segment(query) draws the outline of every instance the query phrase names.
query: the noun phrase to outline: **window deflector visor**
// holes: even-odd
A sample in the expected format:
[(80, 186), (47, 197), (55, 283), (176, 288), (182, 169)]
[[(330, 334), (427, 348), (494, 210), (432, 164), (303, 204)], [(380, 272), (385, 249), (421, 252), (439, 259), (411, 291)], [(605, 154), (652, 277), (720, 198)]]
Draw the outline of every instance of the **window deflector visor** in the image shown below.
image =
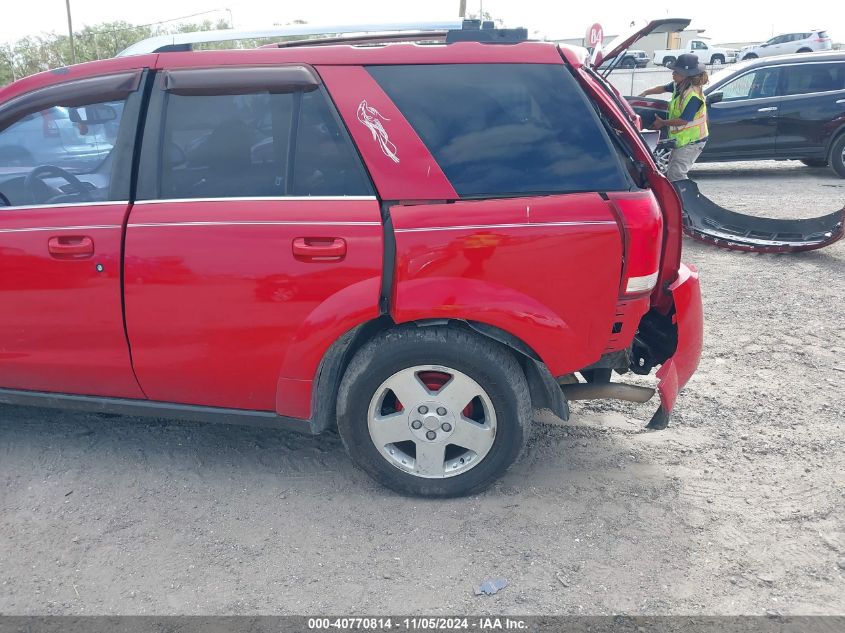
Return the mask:
[(249, 94), (258, 92), (287, 93), (300, 91), (308, 92), (317, 88), (320, 84), (320, 80), (314, 71), (307, 66), (297, 65), (288, 66), (252, 67), (200, 68), (167, 70), (164, 74), (163, 89), (172, 94), (183, 96), (194, 96), (228, 94)]
[(0, 106), (0, 132), (25, 116), (54, 106), (77, 107), (97, 103), (123, 100), (138, 88), (143, 70), (139, 69), (130, 71), (76, 80), (50, 86), (27, 93), (15, 98)]

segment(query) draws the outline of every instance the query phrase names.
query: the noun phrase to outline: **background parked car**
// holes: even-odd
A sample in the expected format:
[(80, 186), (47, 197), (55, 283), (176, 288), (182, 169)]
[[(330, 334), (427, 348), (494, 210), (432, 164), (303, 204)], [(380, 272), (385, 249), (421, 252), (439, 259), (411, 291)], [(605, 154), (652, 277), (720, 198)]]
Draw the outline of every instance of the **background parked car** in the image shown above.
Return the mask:
[(694, 39), (689, 42), (685, 48), (669, 49), (664, 49), (655, 51), (653, 60), (656, 65), (666, 65), (674, 62), (681, 54), (690, 53), (696, 54), (701, 62), (711, 65), (718, 65), (737, 61), (738, 50), (713, 46), (703, 39)]
[[(714, 74), (705, 92), (709, 105), (709, 140), (699, 160), (705, 162), (748, 160), (794, 159), (816, 167), (830, 165), (838, 175), (845, 178), (845, 52), (830, 52), (808, 56), (804, 54), (746, 61)], [(644, 127), (648, 127), (656, 112), (665, 117), (666, 101), (631, 97), (627, 100), (643, 119)]]
[(114, 121), (91, 124), (72, 120), (71, 113), (73, 109), (59, 106), (31, 114), (4, 131), (3, 140), (0, 144), (0, 167), (30, 167), (49, 164), (74, 173), (90, 172), (109, 155), (116, 133), (123, 104), (109, 104), (114, 113)]
[[(648, 66), (650, 60), (647, 52), (642, 50), (627, 50), (624, 54), (621, 60), (618, 64), (618, 67), (630, 69), (633, 68), (644, 68)], [(615, 59), (610, 59), (601, 65), (601, 68), (607, 68), (613, 63), (615, 63)]]
[(740, 51), (739, 58), (744, 60), (770, 56), (819, 51), (828, 51), (832, 49), (831, 39), (824, 30), (815, 30), (808, 32), (790, 33), (777, 36), (761, 44), (743, 47)]

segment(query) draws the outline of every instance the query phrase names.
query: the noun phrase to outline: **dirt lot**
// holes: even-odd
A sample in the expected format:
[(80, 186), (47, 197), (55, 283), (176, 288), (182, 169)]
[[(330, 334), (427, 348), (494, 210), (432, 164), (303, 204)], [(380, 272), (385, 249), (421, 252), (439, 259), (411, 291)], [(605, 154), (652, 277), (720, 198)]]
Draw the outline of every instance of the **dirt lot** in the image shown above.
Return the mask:
[[(705, 350), (700, 369), (682, 395), (668, 431), (643, 431), (654, 405), (574, 404), (571, 422), (538, 419), (527, 454), (496, 487), (478, 497), (442, 502), (403, 498), (378, 487), (349, 463), (336, 436), (309, 438), (284, 432), (12, 408), (0, 411), (0, 613), (11, 614), (497, 613), (508, 614), (845, 614), (845, 336), (843, 332), (845, 244), (801, 255), (734, 254), (687, 240), (684, 257), (701, 269), (706, 313)], [(725, 205), (755, 213), (814, 215), (834, 210), (845, 202), (845, 181), (797, 163), (703, 166), (694, 171), (703, 191)], [(511, 584), (494, 597), (475, 597), (472, 587), (483, 579), (502, 576)]]

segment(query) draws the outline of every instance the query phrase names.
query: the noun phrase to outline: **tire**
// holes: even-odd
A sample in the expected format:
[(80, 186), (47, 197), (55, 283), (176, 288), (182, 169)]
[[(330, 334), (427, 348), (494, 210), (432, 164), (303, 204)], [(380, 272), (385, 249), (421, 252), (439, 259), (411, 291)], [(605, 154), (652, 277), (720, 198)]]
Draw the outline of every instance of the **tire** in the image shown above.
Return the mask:
[(829, 158), (829, 165), (841, 178), (845, 178), (845, 133), (838, 136), (832, 144), (831, 151)]
[[(456, 497), (481, 492), (502, 475), (521, 453), (529, 435), (532, 410), (528, 386), (522, 369), (509, 350), (497, 343), (461, 329), (445, 326), (401, 327), (376, 336), (356, 353), (345, 372), (338, 394), (338, 430), (347, 451), (354, 463), (380, 483), (400, 493), (429, 497)], [(461, 387), (459, 399), (447, 398), (449, 386)], [(429, 463), (418, 462), (419, 447), (430, 449), (422, 454), (431, 456)], [(397, 392), (406, 393), (407, 403), (397, 404)], [(462, 409), (464, 398), (476, 392), (480, 392)], [(424, 438), (427, 432), (438, 436), (432, 442)], [(467, 450), (470, 443), (477, 451)]]
[(711, 65), (722, 65), (725, 63), (725, 59), (723, 55), (714, 55), (711, 59)]
[(665, 174), (667, 172), (672, 150), (671, 148), (658, 146), (653, 153), (653, 157), (658, 170), (661, 174)]
[(828, 161), (825, 159), (802, 159), (801, 162), (809, 167), (816, 168), (828, 167)]
[(798, 50), (797, 53), (808, 53), (813, 52), (812, 49), (808, 48), (802, 48)]
[(670, 64), (674, 63), (676, 61), (676, 57), (669, 56), (663, 58), (662, 63), (663, 66), (666, 67)]
[(621, 63), (621, 67), (627, 69), (632, 69), (636, 67), (636, 64), (634, 60), (630, 58), (625, 58)]
[(749, 53), (743, 57), (743, 61), (747, 60), (751, 60), (759, 58), (758, 57), (758, 55), (753, 53)]

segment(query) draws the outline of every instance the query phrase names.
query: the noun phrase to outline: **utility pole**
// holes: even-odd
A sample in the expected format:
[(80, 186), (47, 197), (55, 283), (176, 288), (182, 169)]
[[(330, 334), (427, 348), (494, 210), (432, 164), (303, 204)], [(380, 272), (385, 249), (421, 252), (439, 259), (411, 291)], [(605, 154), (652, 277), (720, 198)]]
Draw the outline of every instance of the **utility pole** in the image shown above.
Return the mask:
[(460, 0), (459, 5), (459, 17), (464, 18), (466, 15), (466, 0)]
[(76, 64), (76, 57), (73, 31), (71, 13), (70, 0), (66, 0), (67, 15), (68, 25), (68, 29), (71, 51), (71, 58), (72, 64)]

